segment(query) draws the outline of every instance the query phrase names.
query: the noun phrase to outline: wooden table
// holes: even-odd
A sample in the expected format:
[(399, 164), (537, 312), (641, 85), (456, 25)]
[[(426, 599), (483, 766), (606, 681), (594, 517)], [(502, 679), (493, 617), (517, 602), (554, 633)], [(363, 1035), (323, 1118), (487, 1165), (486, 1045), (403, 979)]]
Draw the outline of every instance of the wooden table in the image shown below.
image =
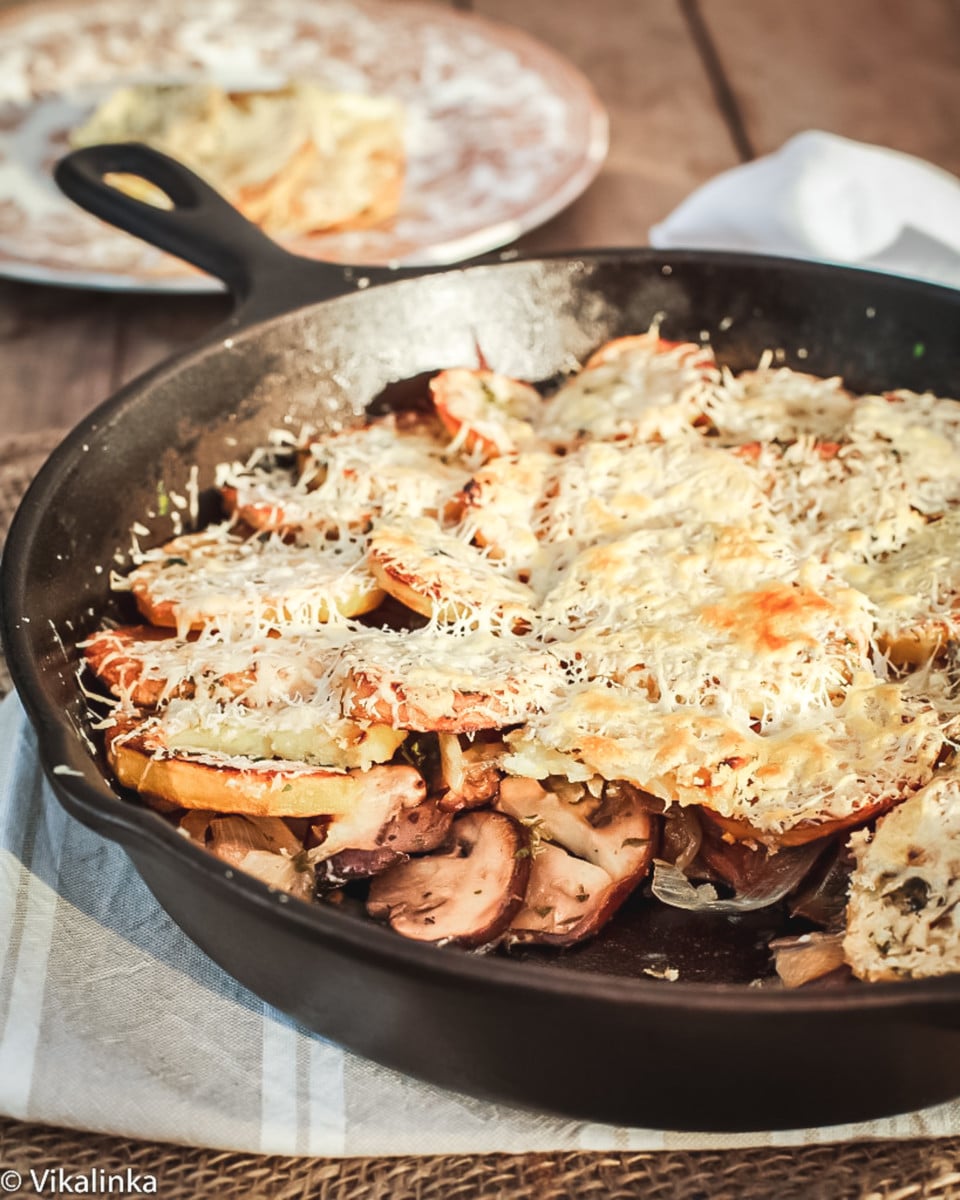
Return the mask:
[[(649, 228), (697, 186), (720, 171), (775, 148), (798, 130), (817, 128), (911, 152), (960, 175), (960, 0), (460, 0), (457, 6), (519, 26), (560, 50), (586, 73), (611, 113), (611, 152), (596, 183), (567, 211), (521, 240), (522, 252), (645, 243)], [(71, 425), (125, 381), (213, 326), (227, 311), (224, 297), (117, 295), (0, 281), (0, 419), (7, 434)]]
[[(773, 150), (798, 131), (815, 128), (908, 151), (960, 175), (960, 0), (460, 0), (455, 6), (520, 26), (563, 52), (587, 74), (611, 114), (610, 157), (595, 184), (567, 211), (521, 240), (522, 252), (645, 243), (649, 228), (703, 181), (737, 163)], [(226, 314), (225, 296), (120, 295), (0, 281), (0, 449), (17, 435), (70, 426), (125, 381), (208, 330)], [(676, 1155), (652, 1168), (643, 1156), (528, 1156), (519, 1161), (449, 1163), (428, 1175), (416, 1159), (396, 1163), (388, 1178), (367, 1161), (339, 1169), (336, 1164), (281, 1168), (293, 1195), (418, 1197), (450, 1194), (449, 1179), (460, 1178), (456, 1195), (562, 1196), (576, 1178), (578, 1191), (614, 1195), (704, 1196), (765, 1196), (764, 1173), (784, 1179), (783, 1157), (757, 1152), (736, 1159), (708, 1155), (692, 1172)], [(818, 1193), (830, 1170), (830, 1196), (955, 1196), (960, 1140), (935, 1149), (903, 1143), (884, 1157), (847, 1148), (822, 1148), (817, 1158), (798, 1149), (787, 1165)], [(276, 1164), (200, 1151), (183, 1153), (184, 1188), (216, 1185), (219, 1195), (275, 1195)], [(57, 1133), (0, 1121), (0, 1154), (31, 1142), (51, 1161), (108, 1165), (107, 1154), (122, 1164), (131, 1148), (117, 1139), (59, 1140)], [(239, 1171), (232, 1189), (223, 1172)], [(160, 1151), (144, 1145), (145, 1162)]]

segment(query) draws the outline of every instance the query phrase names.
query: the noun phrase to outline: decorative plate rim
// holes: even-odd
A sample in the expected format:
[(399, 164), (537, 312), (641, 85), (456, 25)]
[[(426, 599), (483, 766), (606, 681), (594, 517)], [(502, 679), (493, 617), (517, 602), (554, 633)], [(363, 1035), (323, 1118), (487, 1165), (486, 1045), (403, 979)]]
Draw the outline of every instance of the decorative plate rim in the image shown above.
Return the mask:
[[(539, 191), (525, 207), (471, 229), (458, 231), (380, 262), (336, 260), (359, 268), (377, 266), (438, 266), (454, 264), (501, 248), (560, 213), (582, 194), (599, 173), (609, 150), (609, 118), (593, 87), (582, 71), (559, 51), (521, 29), (473, 13), (427, 4), (419, 0), (406, 0), (402, 6), (387, 5), (394, 19), (407, 24), (421, 21), (435, 27), (478, 33), (496, 46), (513, 51), (526, 66), (553, 86), (560, 79), (566, 110), (579, 106), (583, 130), (574, 160), (552, 189)], [(127, 270), (95, 266), (83, 267), (57, 263), (41, 254), (17, 254), (0, 244), (0, 277), (18, 281), (120, 292), (207, 294), (223, 292), (223, 283), (164, 254), (161, 271)], [(88, 13), (90, 6), (84, 0), (41, 0), (0, 12), (0, 31), (7, 35), (18, 26), (41, 17)], [(41, 104), (68, 95), (70, 87), (91, 86), (69, 80), (60, 93), (49, 93), (19, 107), (26, 113), (37, 111)], [(282, 243), (293, 252), (322, 260), (324, 256), (308, 237)], [(348, 0), (347, 6), (363, 14), (385, 9), (384, 0)], [(65, 211), (72, 207), (64, 196)], [(118, 232), (104, 227), (111, 236)]]

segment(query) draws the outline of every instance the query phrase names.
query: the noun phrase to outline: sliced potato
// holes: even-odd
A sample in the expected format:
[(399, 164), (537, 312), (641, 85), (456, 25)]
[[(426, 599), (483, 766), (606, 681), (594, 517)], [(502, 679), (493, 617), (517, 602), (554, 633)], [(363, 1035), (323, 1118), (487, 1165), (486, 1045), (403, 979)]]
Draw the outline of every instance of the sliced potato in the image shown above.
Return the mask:
[(347, 529), (364, 533), (373, 519), (444, 514), (452, 497), (465, 483), (467, 471), (463, 463), (449, 453), (438, 422), (416, 419), (410, 414), (390, 414), (365, 426), (335, 432), (311, 440), (298, 453), (299, 475), (260, 469), (259, 463), (230, 473), (222, 490), (227, 510), (254, 529), (283, 531)]
[(258, 761), (220, 756), (158, 756), (156, 747), (145, 737), (120, 726), (107, 739), (108, 762), (120, 783), (149, 796), (156, 796), (178, 807), (259, 816), (296, 817), (351, 813), (361, 807), (367, 794), (399, 796), (416, 804), (426, 795), (423, 780), (411, 766), (380, 766), (367, 771), (341, 772), (281, 761)]
[(487, 369), (457, 369), (443, 370), (431, 380), (430, 389), (438, 415), (458, 445), (462, 445), (468, 452), (480, 452), (487, 459), (515, 451), (533, 438), (535, 422), (543, 405), (540, 395), (531, 385)]
[(145, 625), (100, 630), (89, 638), (82, 647), (85, 659), (89, 667), (114, 695), (139, 708), (149, 709), (172, 696), (190, 696), (194, 690), (193, 681), (174, 670), (164, 668), (166, 659), (179, 657), (187, 646), (186, 640), (172, 636), (169, 629)]
[(666, 341), (652, 331), (638, 335), (618, 338), (600, 347), (588, 360), (584, 368), (561, 387), (545, 405), (539, 431), (543, 437), (560, 441), (583, 439), (642, 441), (665, 440), (686, 434), (695, 427), (710, 428), (710, 413), (720, 375), (710, 347)]
[(364, 542), (350, 537), (331, 541), (322, 536), (290, 543), (275, 536), (239, 537), (227, 526), (218, 525), (197, 534), (184, 535), (151, 552), (126, 580), (143, 616), (154, 625), (176, 628), (181, 635), (211, 625), (221, 629), (248, 624), (262, 629), (293, 624), (308, 627), (327, 622), (334, 611), (350, 618), (369, 611), (379, 604), (384, 596), (364, 564)]
[(224, 711), (188, 701), (172, 703), (160, 719), (157, 734), (166, 750), (176, 753), (196, 754), (207, 753), (261, 759), (281, 759), (341, 770), (367, 767), (389, 760), (406, 737), (406, 732), (380, 724), (362, 724), (333, 717), (327, 705), (279, 705), (251, 708), (235, 705)]
[(355, 639), (343, 650), (336, 680), (343, 692), (343, 710), (356, 721), (385, 723), (395, 728), (421, 731), (464, 732), (498, 728), (522, 722), (552, 700), (561, 689), (565, 678), (556, 658), (522, 639), (484, 629), (461, 630), (432, 624), (418, 630), (400, 633), (378, 630)]
[(423, 518), (400, 525), (382, 525), (370, 536), (369, 559), (372, 575), (383, 590), (417, 613), (444, 622), (480, 618), (516, 630), (529, 628), (533, 621), (535, 595), (531, 588), (498, 568), (483, 552), (454, 534), (446, 531), (435, 521)]

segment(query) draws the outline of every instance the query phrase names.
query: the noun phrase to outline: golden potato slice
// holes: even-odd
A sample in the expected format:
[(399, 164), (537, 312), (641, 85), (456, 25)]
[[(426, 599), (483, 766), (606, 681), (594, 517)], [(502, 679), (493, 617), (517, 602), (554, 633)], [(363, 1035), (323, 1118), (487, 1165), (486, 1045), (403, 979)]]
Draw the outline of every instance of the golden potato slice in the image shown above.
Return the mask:
[(468, 452), (480, 452), (487, 459), (513, 452), (533, 440), (535, 422), (543, 405), (541, 395), (530, 385), (487, 369), (457, 369), (444, 370), (431, 380), (430, 389), (437, 412), (444, 425), (454, 437), (455, 445), (464, 447)]
[(365, 426), (314, 438), (300, 450), (298, 477), (284, 470), (263, 470), (258, 460), (247, 468), (230, 470), (222, 479), (222, 491), (227, 511), (253, 528), (266, 531), (327, 530), (366, 530), (373, 519), (443, 514), (452, 496), (464, 485), (467, 472), (431, 424), (391, 414)]
[(878, 644), (891, 661), (900, 666), (917, 666), (927, 661), (960, 635), (960, 566), (955, 549), (960, 532), (960, 512), (952, 510), (919, 529), (899, 548), (875, 560), (848, 566), (845, 577), (876, 605), (876, 633)]
[(256, 816), (289, 817), (348, 814), (363, 806), (365, 796), (398, 796), (403, 804), (418, 804), (425, 796), (425, 784), (416, 769), (406, 766), (379, 766), (366, 771), (343, 772), (278, 760), (263, 761), (220, 755), (172, 755), (156, 743), (145, 728), (118, 726), (107, 735), (106, 744), (109, 764), (120, 783), (148, 796), (157, 796), (177, 807)]
[(351, 641), (344, 649), (334, 678), (342, 691), (344, 712), (355, 720), (379, 722), (394, 728), (424, 731), (467, 732), (520, 723), (552, 701), (562, 688), (566, 677), (553, 655), (508, 634), (497, 635), (485, 629), (461, 630), (430, 625), (418, 630), (398, 633), (386, 630), (374, 630)]
[(115, 696), (138, 708), (148, 709), (173, 696), (192, 696), (195, 685), (189, 669), (184, 670), (184, 662), (189, 661), (191, 654), (188, 641), (171, 635), (170, 629), (141, 625), (100, 630), (84, 642), (81, 647), (88, 666)]
[(550, 483), (563, 461), (545, 452), (532, 452), (494, 457), (473, 475), (458, 495), (462, 531), (485, 549), (491, 557), (518, 564), (530, 564), (540, 548), (538, 533), (546, 507)]
[(710, 412), (721, 376), (710, 347), (667, 341), (652, 332), (616, 339), (600, 347), (580, 370), (546, 402), (538, 429), (540, 436), (561, 442), (582, 439), (642, 441), (667, 440), (692, 431), (694, 427), (711, 428)]
[(213, 625), (219, 628), (251, 625), (261, 629), (286, 625), (313, 626), (327, 622), (334, 610), (345, 616), (355, 616), (374, 609), (384, 597), (365, 564), (363, 541), (347, 537), (332, 541), (320, 535), (288, 543), (275, 536), (240, 537), (227, 525), (217, 525), (198, 533), (185, 535), (147, 553), (143, 562), (126, 578), (125, 586), (131, 590), (141, 612), (151, 624), (176, 628), (179, 634)]
[(257, 759), (283, 759), (336, 769), (365, 768), (390, 759), (407, 734), (383, 724), (358, 723), (341, 718), (338, 698), (332, 693), (318, 696), (315, 703), (275, 703), (257, 707), (233, 704), (173, 700), (154, 722), (154, 738), (169, 751), (176, 753), (208, 753)]
[(929, 781), (945, 740), (939, 716), (925, 700), (911, 697), (903, 685), (881, 683), (864, 671), (850, 685), (841, 703), (789, 721), (783, 729), (760, 734), (726, 715), (710, 713), (690, 704), (666, 712), (640, 691), (594, 682), (570, 690), (563, 702), (504, 737), (511, 750), (503, 765), (509, 773), (539, 779), (558, 774), (579, 782), (598, 774), (608, 780), (625, 780), (669, 804), (698, 806), (712, 814), (767, 845), (796, 844), (866, 819), (910, 794)]
[(725, 441), (787, 442), (800, 438), (817, 439), (822, 442), (847, 440), (849, 425), (857, 404), (853, 395), (844, 388), (840, 377), (822, 378), (788, 368), (762, 365), (757, 370), (741, 372), (735, 377), (726, 371), (719, 403), (710, 410), (719, 435)]
[(442, 529), (438, 522), (424, 518), (399, 525), (382, 525), (371, 534), (369, 546), (370, 570), (380, 587), (413, 611), (442, 622), (477, 619), (516, 630), (532, 626), (535, 595), (531, 588), (498, 568), (483, 552), (457, 536)]

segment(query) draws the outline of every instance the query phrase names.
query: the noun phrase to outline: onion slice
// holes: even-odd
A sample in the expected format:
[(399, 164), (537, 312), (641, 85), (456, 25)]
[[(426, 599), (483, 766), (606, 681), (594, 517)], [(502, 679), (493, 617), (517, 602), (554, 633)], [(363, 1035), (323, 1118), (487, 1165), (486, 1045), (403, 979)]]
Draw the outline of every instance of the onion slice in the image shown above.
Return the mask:
[(690, 911), (716, 913), (739, 913), (764, 908), (782, 899), (798, 886), (823, 851), (823, 843), (810, 843), (796, 848), (786, 848), (771, 856), (768, 864), (744, 890), (731, 898), (721, 899), (713, 885), (708, 883), (696, 885), (676, 866), (662, 860), (655, 860), (651, 886), (651, 893), (666, 905)]
[(834, 933), (810, 933), (794, 937), (783, 938), (771, 942), (770, 947), (774, 954), (777, 973), (784, 985), (791, 988), (799, 987), (833, 974), (845, 966), (845, 959), (843, 949), (844, 931)]

